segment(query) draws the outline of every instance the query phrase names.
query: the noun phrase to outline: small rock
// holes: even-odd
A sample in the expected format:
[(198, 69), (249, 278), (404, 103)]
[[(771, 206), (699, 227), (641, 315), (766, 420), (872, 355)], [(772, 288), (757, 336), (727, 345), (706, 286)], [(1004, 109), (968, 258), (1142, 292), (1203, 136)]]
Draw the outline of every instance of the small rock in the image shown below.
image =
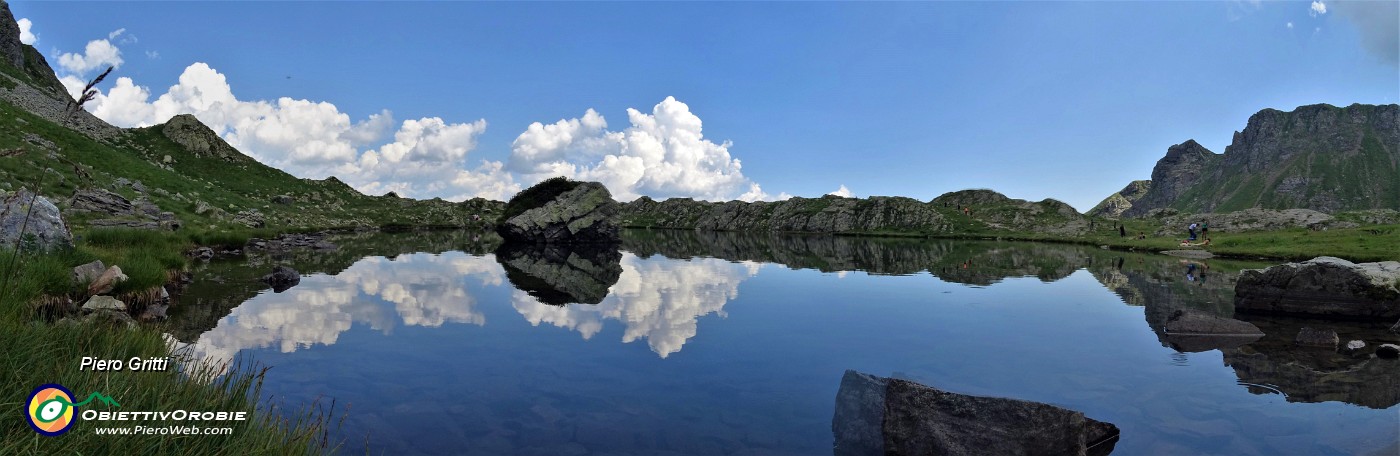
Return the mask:
[(291, 196), (287, 195), (279, 195), (272, 198), (273, 203), (285, 205), (292, 204), (294, 200)]
[(89, 285), (88, 292), (89, 295), (98, 295), (107, 293), (112, 291), (116, 285), (128, 279), (128, 278), (117, 265), (113, 265), (107, 269), (96, 279)]
[(169, 164), (173, 163), (173, 158), (169, 155), (164, 155), (162, 159), (162, 163)]
[(1347, 351), (1354, 351), (1365, 347), (1366, 345), (1364, 341), (1358, 340), (1352, 340), (1347, 343), (1345, 347)]
[(213, 248), (205, 247), (199, 247), (189, 252), (189, 256), (203, 260), (207, 261), (213, 258), (214, 254)]
[(82, 306), (82, 311), (86, 313), (104, 310), (109, 310), (122, 312), (126, 312), (126, 305), (121, 301), (109, 296), (103, 295), (99, 295), (88, 299), (86, 303)]
[(1377, 348), (1376, 355), (1381, 358), (1390, 359), (1395, 359), (1400, 356), (1400, 345), (1390, 344), (1382, 344)]
[(86, 284), (90, 283), (102, 275), (107, 268), (100, 259), (89, 263), (75, 267), (72, 272), (73, 282), (81, 284)]
[(1329, 330), (1319, 330), (1308, 327), (1303, 327), (1295, 338), (1295, 343), (1298, 345), (1336, 348), (1339, 343), (1339, 337), (1335, 331)]
[(300, 276), (297, 271), (289, 267), (279, 265), (273, 268), (271, 273), (262, 277), (261, 281), (273, 287), (274, 292), (280, 293), (298, 284), (300, 280)]
[(143, 183), (138, 180), (131, 183), (131, 188), (136, 191), (140, 193), (146, 193), (147, 190)]

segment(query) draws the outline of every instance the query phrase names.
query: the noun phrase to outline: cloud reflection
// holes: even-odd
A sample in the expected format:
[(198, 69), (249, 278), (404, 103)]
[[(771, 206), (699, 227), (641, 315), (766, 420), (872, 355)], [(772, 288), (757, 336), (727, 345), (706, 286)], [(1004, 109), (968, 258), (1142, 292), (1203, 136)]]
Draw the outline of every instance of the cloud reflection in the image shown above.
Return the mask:
[(512, 306), (533, 325), (545, 323), (579, 332), (585, 339), (589, 339), (603, 329), (604, 320), (620, 320), (625, 326), (622, 341), (628, 343), (644, 338), (652, 350), (663, 358), (678, 351), (688, 340), (696, 335), (698, 318), (714, 313), (724, 317), (724, 304), (738, 296), (738, 283), (757, 274), (762, 264), (748, 261), (736, 263), (712, 258), (697, 258), (681, 261), (657, 257), (642, 259), (631, 253), (623, 253), (623, 271), (617, 283), (610, 288), (609, 294), (600, 304), (556, 306), (541, 303), (525, 292), (517, 291), (512, 294)]

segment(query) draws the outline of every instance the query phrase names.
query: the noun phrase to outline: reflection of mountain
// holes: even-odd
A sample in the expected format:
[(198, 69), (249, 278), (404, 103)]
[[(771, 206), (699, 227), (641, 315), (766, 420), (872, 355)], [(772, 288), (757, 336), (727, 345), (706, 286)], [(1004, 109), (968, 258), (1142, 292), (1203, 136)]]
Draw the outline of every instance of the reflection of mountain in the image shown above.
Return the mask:
[[(1382, 410), (1400, 403), (1400, 362), (1370, 356), (1379, 344), (1400, 342), (1400, 336), (1390, 332), (1385, 326), (1352, 322), (1341, 323), (1280, 317), (1263, 317), (1250, 320), (1268, 334), (1263, 339), (1244, 347), (1223, 350), (1225, 363), (1234, 369), (1241, 383), (1257, 394), (1285, 393), (1289, 402), (1311, 402), (1340, 401)], [(1362, 340), (1368, 345), (1354, 354), (1346, 354), (1327, 348), (1296, 347), (1294, 337), (1303, 326), (1337, 331), (1343, 344), (1351, 340)]]
[(393, 260), (380, 257), (366, 257), (333, 276), (320, 274), (304, 277), (300, 286), (282, 294), (262, 293), (238, 306), (214, 328), (199, 335), (194, 345), (195, 352), (211, 359), (226, 359), (242, 349), (276, 347), (285, 353), (316, 344), (333, 345), (340, 334), (357, 322), (386, 333), (398, 325), (437, 327), (448, 322), (484, 325), (484, 316), (476, 310), (476, 301), (467, 293), (463, 277), (471, 276), (486, 284), (498, 285), (504, 282), (501, 271), (489, 257), (474, 257), (457, 251), (438, 255), (422, 253), (399, 256)]
[(588, 245), (551, 245), (517, 244), (506, 243), (498, 248), (495, 256), (504, 269), (510, 282), (518, 289), (527, 293), (544, 304), (563, 305), (574, 303), (595, 304), (602, 301), (623, 270), (619, 263), (622, 254), (612, 246)]
[(662, 259), (643, 259), (627, 252), (622, 258), (623, 271), (605, 299), (596, 305), (583, 306), (573, 305), (562, 307), (545, 304), (525, 292), (518, 291), (513, 294), (513, 307), (533, 325), (544, 323), (577, 331), (587, 340), (601, 330), (605, 320), (616, 320), (625, 325), (623, 342), (628, 343), (645, 337), (652, 350), (664, 358), (680, 349), (685, 342), (697, 334), (697, 318), (713, 313), (724, 315), (722, 308), (729, 301), (737, 297), (739, 283), (757, 273), (760, 264), (748, 262), (738, 264), (715, 259), (696, 258), (686, 261)]

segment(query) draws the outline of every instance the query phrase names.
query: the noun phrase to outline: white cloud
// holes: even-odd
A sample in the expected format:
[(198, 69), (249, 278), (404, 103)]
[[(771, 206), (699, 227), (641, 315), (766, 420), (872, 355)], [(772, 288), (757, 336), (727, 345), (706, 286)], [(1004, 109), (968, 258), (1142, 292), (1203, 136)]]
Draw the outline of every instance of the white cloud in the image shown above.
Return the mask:
[(1390, 1), (1357, 1), (1353, 2), (1334, 2), (1337, 15), (1346, 18), (1356, 26), (1359, 32), (1362, 46), (1368, 51), (1385, 62), (1392, 64), (1400, 63), (1400, 19), (1400, 2)]
[[(182, 72), (177, 83), (151, 101), (153, 91), (121, 76), (110, 90), (94, 99), (87, 107), (100, 118), (123, 128), (159, 124), (178, 114), (191, 113), (236, 148), (266, 164), (305, 178), (323, 178), (333, 175), (368, 194), (380, 194), (390, 191), (413, 198), (443, 197), (456, 200), (480, 196), (504, 200), (520, 189), (501, 163), (486, 161), (469, 170), (467, 157), (486, 127), (485, 120), (455, 124), (436, 117), (405, 120), (396, 129), (392, 112), (384, 110), (356, 123), (331, 103), (284, 97), (273, 101), (237, 99), (225, 75), (203, 63), (193, 63)], [(70, 75), (63, 78), (70, 91), (82, 88), (82, 81)]]
[(107, 39), (88, 41), (83, 54), (67, 53), (60, 55), (58, 61), (61, 68), (71, 74), (82, 75), (93, 70), (109, 66), (120, 67), (123, 62), (120, 50)]
[(1292, 29), (1294, 28), (1294, 24), (1292, 22), (1288, 22), (1287, 21), (1286, 26), (1288, 29)]
[(20, 40), (22, 44), (32, 45), (38, 41), (38, 36), (32, 32), (32, 22), (27, 18), (19, 18), (17, 22), (20, 32)]
[(670, 96), (653, 107), (650, 114), (633, 109), (627, 109), (630, 126), (622, 131), (610, 131), (603, 116), (590, 108), (581, 118), (561, 120), (552, 124), (533, 123), (513, 141), (508, 169), (522, 174), (524, 182), (531, 183), (559, 175), (576, 179), (599, 181), (606, 185), (618, 200), (629, 201), (643, 195), (659, 198), (686, 197), (708, 200), (740, 199), (750, 201), (771, 198), (759, 185), (741, 174), (741, 161), (730, 155), (730, 142), (716, 143), (703, 136), (701, 119), (689, 111), (689, 106)]
[(1310, 6), (1310, 15), (1314, 16), (1327, 13), (1327, 8), (1326, 4), (1319, 0), (1314, 0)]
[(121, 35), (126, 32), (126, 28), (120, 28), (108, 34), (108, 40), (114, 40)]
[(843, 184), (841, 184), (838, 190), (829, 193), (826, 195), (831, 195), (849, 198), (853, 196), (852, 192)]
[(146, 56), (151, 59), (158, 59), (159, 57), (159, 52), (157, 51), (153, 51), (147, 50), (149, 51), (145, 51)]

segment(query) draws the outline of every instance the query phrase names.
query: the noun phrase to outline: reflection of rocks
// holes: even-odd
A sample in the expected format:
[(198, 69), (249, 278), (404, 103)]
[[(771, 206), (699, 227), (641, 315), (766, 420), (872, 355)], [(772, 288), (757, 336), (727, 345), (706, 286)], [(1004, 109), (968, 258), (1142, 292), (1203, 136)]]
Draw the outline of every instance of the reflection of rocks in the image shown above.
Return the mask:
[(1298, 333), (1294, 340), (1296, 344), (1304, 346), (1311, 346), (1331, 348), (1336, 348), (1339, 343), (1339, 336), (1335, 331), (1329, 330), (1320, 330), (1309, 327), (1303, 327)]
[(589, 246), (514, 244), (506, 243), (496, 251), (496, 259), (505, 269), (508, 278), (515, 287), (530, 294), (544, 304), (563, 305), (572, 303), (597, 304), (606, 297), (609, 287), (616, 283), (623, 269), (620, 264), (621, 254), (617, 250), (603, 246)]
[(1041, 403), (1012, 399), (971, 396), (951, 393), (905, 380), (878, 377), (847, 370), (837, 394), (832, 426), (837, 456), (946, 454), (951, 455), (991, 454), (1006, 455), (1106, 455), (1111, 453), (1119, 433), (1117, 426), (1085, 417), (1082, 413)]
[(1184, 352), (1198, 352), (1221, 348), (1232, 348), (1252, 342), (1264, 336), (1257, 326), (1250, 323), (1191, 310), (1177, 310), (1168, 319), (1164, 327), (1166, 339), (1174, 349)]
[(1354, 263), (1334, 257), (1320, 257), (1301, 263), (1289, 263), (1262, 270), (1243, 271), (1236, 288), (1235, 306), (1241, 311), (1284, 314), (1298, 314), (1337, 318), (1382, 319), (1389, 324), (1400, 316), (1400, 262)]
[[(1235, 370), (1240, 382), (1256, 394), (1270, 394), (1282, 392), (1290, 402), (1315, 402), (1338, 401), (1379, 409), (1389, 408), (1400, 402), (1400, 375), (1395, 375), (1400, 364), (1371, 355), (1379, 353), (1379, 345), (1400, 342), (1400, 337), (1388, 331), (1384, 325), (1365, 323), (1304, 320), (1286, 317), (1254, 317), (1249, 320), (1262, 329), (1267, 335), (1258, 341), (1242, 347), (1222, 350), (1224, 362)], [(1305, 326), (1347, 340), (1363, 340), (1367, 346), (1353, 351), (1341, 351), (1295, 345), (1295, 338)]]
[(617, 320), (624, 325), (623, 342), (628, 343), (645, 338), (652, 351), (664, 358), (677, 351), (691, 338), (697, 334), (699, 318), (712, 313), (723, 315), (724, 304), (737, 297), (739, 283), (756, 274), (761, 265), (752, 262), (736, 263), (710, 258), (697, 258), (687, 261), (645, 260), (627, 252), (622, 258), (623, 271), (608, 296), (596, 305), (560, 307), (544, 304), (524, 292), (516, 291), (512, 298), (512, 306), (533, 325), (545, 323), (578, 331), (586, 340), (601, 331), (605, 320)]
[(301, 277), (296, 270), (286, 266), (278, 265), (273, 268), (272, 272), (262, 277), (261, 281), (271, 286), (276, 293), (281, 293), (300, 283)]

